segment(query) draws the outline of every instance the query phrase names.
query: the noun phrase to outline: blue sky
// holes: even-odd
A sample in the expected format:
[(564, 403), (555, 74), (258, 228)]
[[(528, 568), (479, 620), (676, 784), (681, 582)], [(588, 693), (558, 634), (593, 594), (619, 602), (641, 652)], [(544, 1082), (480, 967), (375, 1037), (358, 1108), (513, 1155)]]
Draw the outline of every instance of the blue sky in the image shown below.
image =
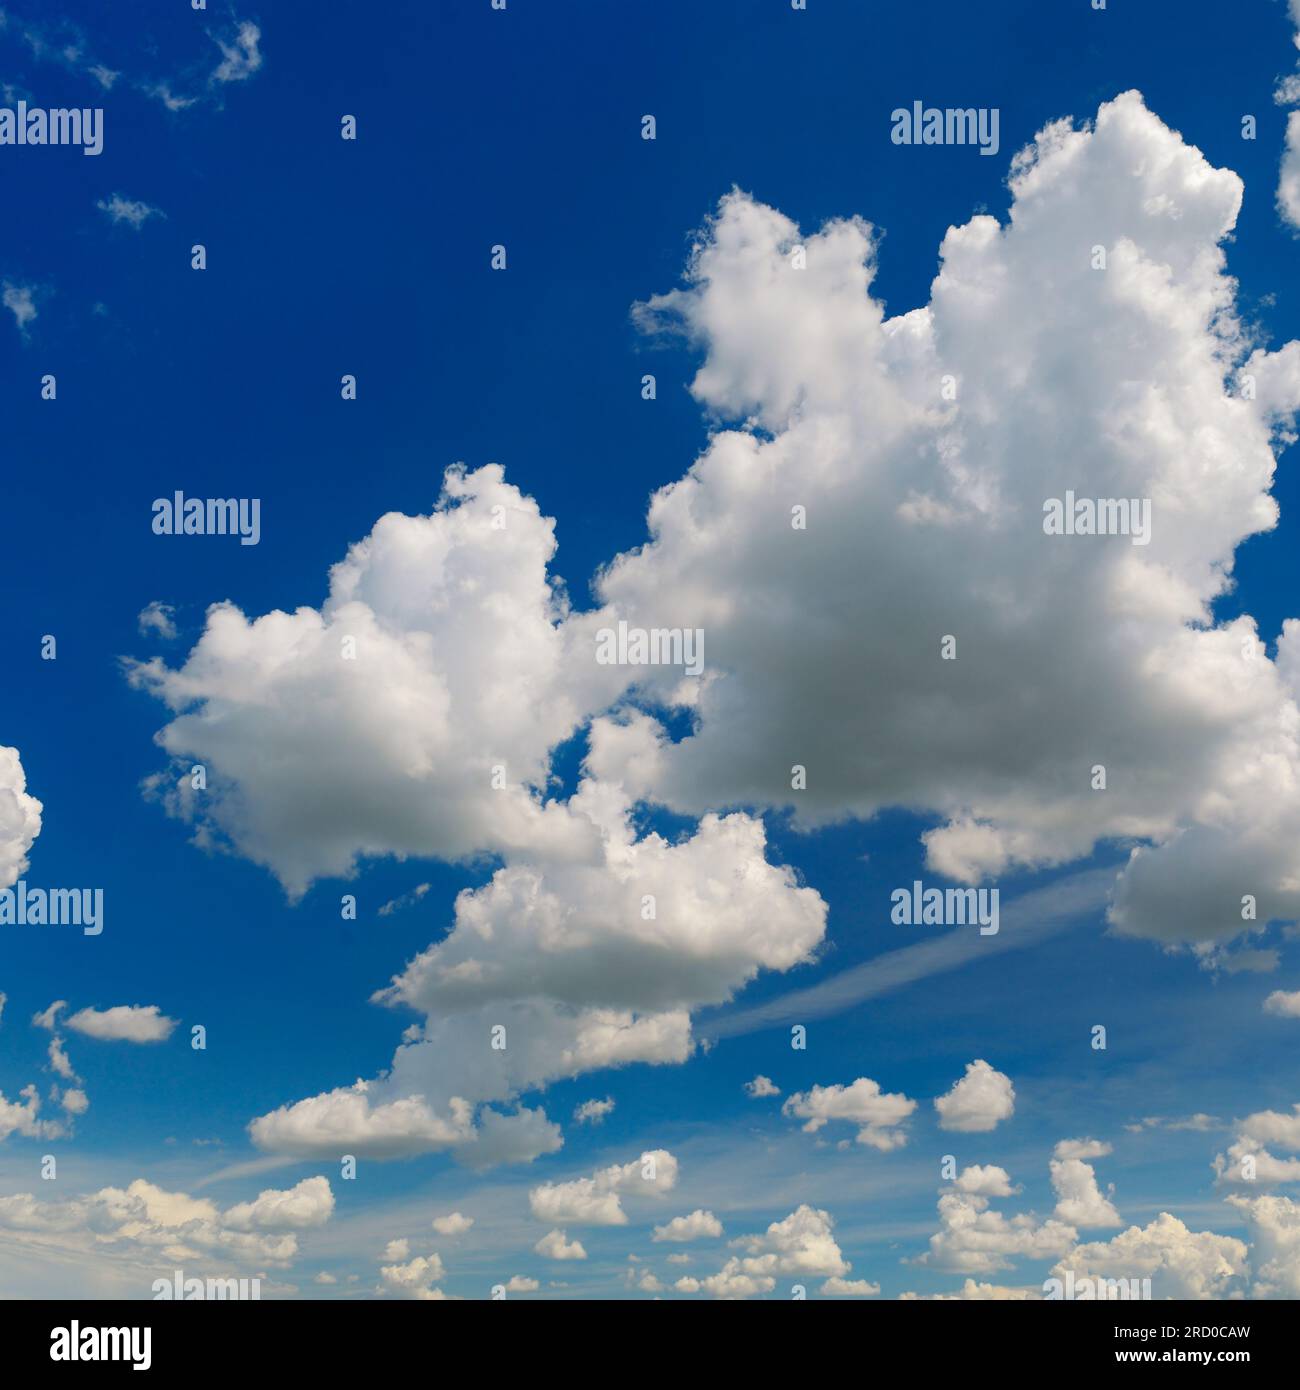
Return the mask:
[[(688, 840), (705, 809), (739, 811), (766, 826), (766, 856), (826, 904), (825, 928), (805, 963), (758, 969), (694, 1012), (689, 1060), (598, 1067), (477, 1100), (544, 1109), (563, 1146), (479, 1173), (441, 1150), (360, 1159), (356, 1180), (341, 1179), (338, 1159), (250, 1141), (257, 1118), (385, 1072), (417, 1009), (378, 1007), (369, 997), (453, 927), (456, 898), (523, 854), (496, 844), (397, 853), (360, 825), (354, 873), (320, 872), (295, 900), (252, 844), (258, 795), (212, 751), (226, 850), (206, 850), (141, 784), (176, 771), (154, 738), (175, 717), (123, 659), (184, 667), (216, 602), (253, 617), (325, 602), (329, 570), (389, 512), (429, 517), (449, 466), (493, 464), (557, 526), (551, 570), (577, 613), (598, 609), (597, 572), (645, 542), (648, 498), (684, 476), (723, 428), (780, 436), (760, 389), (751, 410), (689, 388), (702, 362), (745, 349), (722, 334), (664, 335), (640, 330), (632, 306), (681, 285), (693, 239), (733, 188), (815, 235), (830, 219), (862, 217), (876, 229), (873, 295), (891, 319), (928, 304), (945, 233), (982, 213), (1007, 222), (1010, 159), (1052, 120), (1096, 121), (1100, 106), (1135, 88), (1172, 143), (1240, 176), (1245, 196), (1224, 246), (1242, 333), (1266, 353), (1300, 335), (1295, 236), (1275, 202), (1288, 111), (1272, 95), (1298, 58), (1285, 4), (1252, 0), (1227, 19), (1210, 3), (873, 6), (826, 0), (626, 6), (476, 2), (303, 12), (154, 6), (6, 8), (0, 43), (5, 104), (103, 106), (104, 151), (0, 147), (10, 214), (0, 235), (0, 277), (25, 306), (0, 320), (0, 388), (7, 431), (0, 746), (14, 747), (42, 817), (26, 880), (104, 889), (105, 931), (0, 926), (0, 1092), (10, 1102), (35, 1083), (46, 1123), (61, 1115), (41, 1011), (155, 1006), (179, 1026), (161, 1043), (106, 1040), (55, 1022), (90, 1106), (54, 1135), (16, 1129), (0, 1142), (0, 1199), (24, 1193), (57, 1205), (138, 1180), (229, 1208), (324, 1175), (333, 1213), (298, 1229), (294, 1257), (280, 1261), (176, 1239), (68, 1261), (73, 1236), (0, 1228), (0, 1291), (143, 1296), (179, 1246), (192, 1273), (235, 1265), (298, 1297), (399, 1296), (414, 1279), (380, 1272), (438, 1252), (443, 1293), (478, 1298), (518, 1275), (516, 1297), (704, 1296), (674, 1281), (710, 1278), (803, 1204), (830, 1215), (847, 1279), (878, 1284), (881, 1297), (958, 1291), (968, 1276), (1001, 1288), (1037, 1287), (1073, 1244), (1009, 1254), (994, 1267), (922, 1256), (939, 1228), (940, 1159), (1004, 1168), (1019, 1191), (992, 1206), (1044, 1226), (1061, 1198), (1048, 1171), (1055, 1144), (1088, 1137), (1109, 1150), (1088, 1162), (1121, 1224), (1079, 1228), (1078, 1242), (1104, 1242), (1170, 1211), (1191, 1230), (1245, 1243), (1231, 1277), (1167, 1290), (1267, 1295), (1300, 1278), (1210, 1165), (1300, 1101), (1290, 1050), (1297, 1017), (1264, 1010), (1264, 997), (1300, 988), (1284, 872), (1259, 936), (1106, 923), (1107, 886), (1133, 849), (1216, 817), (1214, 777), (1183, 787), (1161, 831), (1147, 802), (1079, 852), (1036, 850), (993, 875), (1007, 919), (993, 949), (970, 948), (968, 927), (898, 927), (889, 921), (889, 892), (918, 878), (948, 884), (920, 837), (951, 820), (939, 802), (1009, 805), (1001, 776), (930, 775), (899, 797), (857, 786), (815, 826), (711, 780), (708, 752), (633, 802), (637, 830)], [(1195, 519), (1179, 522), (1199, 565), (1231, 565), (1235, 583), (1207, 600), (1218, 624), (1252, 614), (1270, 658), (1294, 605), (1293, 480), (1285, 427), (1269, 426), (1280, 524), (1199, 538)], [(664, 1149), (677, 1158), (671, 1191), (626, 1194), (626, 1225), (539, 1221), (528, 1194)], [(809, 1134), (784, 1101), (865, 1077), (915, 1101), (905, 1145), (881, 1152), (840, 1118)], [(842, 649), (861, 591), (898, 603), (889, 550), (864, 545), (859, 569), (831, 568), (788, 593), (801, 630), (828, 623)], [(890, 112), (910, 103), (999, 109), (1000, 152), (891, 144)], [(153, 499), (186, 495), (261, 499), (262, 542), (152, 534)], [(934, 1106), (979, 1058), (1011, 1081), (1015, 1110), (986, 1129), (945, 1130)], [(666, 707), (665, 688), (591, 698), (547, 759), (561, 803), (575, 792), (591, 718)], [(268, 741), (265, 757), (305, 826), (319, 797), (359, 806), (374, 787), (311, 786), (313, 755)], [(1086, 490), (1097, 445), (1063, 409), (1055, 449)], [(726, 1234), (681, 1244), (652, 1240), (652, 1227), (696, 1210), (714, 1212)], [(834, 1261), (805, 1278), (778, 1253), (770, 1298), (835, 1277)], [(551, 1261), (533, 1247), (558, 1225), (588, 1258)], [(791, 721), (836, 726), (806, 687), (793, 687)], [(1126, 351), (1116, 323), (1102, 319), (1078, 355)], [(852, 700), (857, 659), (809, 679)], [(1169, 234), (1195, 239), (1203, 211), (1191, 191)], [(1142, 773), (1157, 790), (1184, 753), (1165, 748)], [(175, 636), (139, 629), (147, 604), (167, 604)], [(574, 1122), (575, 1106), (610, 1096), (616, 1105), (598, 1125)], [(935, 953), (900, 982), (895, 953), (924, 943)], [(443, 1237), (429, 1223), (452, 1210), (475, 1218), (465, 1235)], [(353, 735), (322, 713), (310, 727), (336, 749)], [(1240, 756), (1208, 711), (1203, 743)], [(1042, 410), (1070, 395), (1044, 368)], [(743, 1085), (761, 1073), (782, 1095), (751, 1099)], [(132, 217), (98, 207), (115, 196), (145, 206)], [(1088, 1266), (1146, 1271), (1136, 1254)], [(680, 739), (692, 713), (678, 708), (664, 723)], [(1119, 160), (1098, 179), (1148, 176)], [(1034, 666), (995, 679), (1033, 688)], [(357, 116), (358, 139), (338, 138), (342, 114)], [(358, 399), (340, 400), (341, 374), (356, 375)], [(342, 894), (356, 894), (357, 921), (340, 920)], [(1063, 601), (1056, 624), (1090, 621)], [(1282, 358), (1278, 400), (1295, 390)], [(422, 794), (443, 796), (436, 765)]]

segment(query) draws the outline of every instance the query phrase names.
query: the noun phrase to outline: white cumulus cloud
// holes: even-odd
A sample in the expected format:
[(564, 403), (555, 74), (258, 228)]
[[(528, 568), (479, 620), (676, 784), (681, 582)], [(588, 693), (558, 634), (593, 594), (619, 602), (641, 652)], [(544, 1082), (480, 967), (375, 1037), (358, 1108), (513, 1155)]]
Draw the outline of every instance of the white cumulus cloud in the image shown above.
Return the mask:
[(934, 1106), (939, 1116), (940, 1128), (960, 1132), (987, 1132), (1014, 1113), (1015, 1092), (1009, 1077), (995, 1069), (984, 1060), (978, 1059), (968, 1064), (964, 1074), (945, 1095), (935, 1098)]

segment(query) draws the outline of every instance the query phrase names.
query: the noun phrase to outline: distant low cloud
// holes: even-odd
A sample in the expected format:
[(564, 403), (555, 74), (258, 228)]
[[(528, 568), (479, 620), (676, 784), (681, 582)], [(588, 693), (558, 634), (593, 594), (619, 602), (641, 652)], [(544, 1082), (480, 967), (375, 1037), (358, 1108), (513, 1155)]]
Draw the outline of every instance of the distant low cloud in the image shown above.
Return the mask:
[(434, 1218), (431, 1224), (433, 1229), (440, 1234), (446, 1236), (457, 1236), (465, 1233), (474, 1225), (474, 1218), (468, 1217), (457, 1211)]
[[(224, 1264), (232, 1262), (254, 1270), (287, 1266), (298, 1256), (297, 1231), (322, 1226), (330, 1217), (334, 1204), (327, 1178), (313, 1176), (287, 1191), (264, 1190), (253, 1202), (239, 1203), (223, 1213), (214, 1203), (183, 1192), (171, 1192), (139, 1178), (124, 1189), (109, 1187), (83, 1196), (52, 1198), (21, 1193), (0, 1198), (0, 1227), (8, 1247), (45, 1252), (56, 1249), (81, 1261), (117, 1262), (138, 1270), (141, 1260), (154, 1269), (164, 1249), (184, 1248), (190, 1256)], [(4, 1102), (0, 1099), (0, 1131), (4, 1123)]]
[(380, 1268), (380, 1276), (386, 1291), (399, 1297), (419, 1301), (442, 1301), (447, 1297), (435, 1284), (445, 1276), (445, 1269), (438, 1254), (434, 1253), (427, 1257), (421, 1256), (403, 1264), (392, 1264)]
[(178, 1021), (162, 1015), (158, 1005), (144, 1006), (116, 1006), (102, 1011), (87, 1007), (66, 1019), (66, 1025), (69, 1029), (99, 1040), (117, 1040), (138, 1043), (164, 1042), (170, 1036)]
[(534, 1246), (535, 1252), (544, 1257), (555, 1260), (583, 1260), (587, 1258), (587, 1253), (581, 1242), (568, 1240), (565, 1231), (558, 1229), (553, 1229), (540, 1239)]
[(654, 1227), (652, 1238), (653, 1242), (687, 1242), (703, 1238), (717, 1238), (723, 1235), (723, 1225), (711, 1211), (697, 1209), (689, 1214), (676, 1217), (664, 1225)]
[(1273, 992), (1265, 999), (1263, 1007), (1265, 1012), (1283, 1017), (1294, 1018), (1300, 1018), (1300, 991), (1288, 992), (1278, 990)]
[(626, 1164), (609, 1166), (590, 1177), (562, 1183), (546, 1183), (529, 1191), (529, 1200), (533, 1218), (558, 1225), (573, 1224), (604, 1226), (626, 1225), (628, 1221), (621, 1199), (627, 1195), (659, 1195), (671, 1190), (676, 1184), (678, 1166), (676, 1158), (665, 1150), (656, 1150)]
[(217, 31), (208, 30), (207, 38), (218, 48), (221, 57), (214, 68), (209, 49), (198, 50), (202, 40), (195, 35), (196, 55), (167, 77), (153, 77), (108, 66), (94, 51), (94, 40), (69, 21), (33, 23), (7, 9), (1, 13), (0, 30), (20, 39), (32, 59), (90, 79), (101, 92), (112, 90), (122, 78), (122, 86), (162, 103), (169, 111), (182, 111), (207, 100), (216, 101), (221, 88), (248, 80), (261, 69), (264, 60), (260, 48), (262, 32), (256, 23), (231, 17), (231, 22)]
[(961, 1171), (953, 1183), (954, 1188), (963, 1194), (987, 1197), (1006, 1197), (1017, 1195), (1020, 1190), (1012, 1184), (1010, 1176), (1004, 1168), (996, 1165), (970, 1165)]
[(1117, 1209), (1100, 1190), (1093, 1167), (1084, 1158), (1107, 1156), (1111, 1146), (1093, 1141), (1062, 1141), (1049, 1165), (1052, 1185), (1058, 1199), (1054, 1214), (1057, 1219), (1076, 1228), (1118, 1227), (1122, 1224)]
[(1136, 1133), (1150, 1129), (1161, 1129), (1177, 1131), (1189, 1130), (1202, 1132), (1224, 1127), (1223, 1122), (1215, 1117), (1204, 1113), (1199, 1112), (1185, 1117), (1171, 1117), (1149, 1116), (1125, 1126), (1129, 1132)]
[(916, 1109), (916, 1102), (900, 1093), (887, 1093), (872, 1079), (860, 1076), (849, 1085), (813, 1086), (809, 1092), (792, 1094), (781, 1107), (783, 1115), (805, 1119), (804, 1132), (815, 1133), (831, 1121), (847, 1121), (859, 1127), (857, 1142), (884, 1152), (903, 1147), (907, 1141), (906, 1131), (901, 1127)]
[(1064, 1139), (1057, 1143), (1053, 1152), (1053, 1157), (1059, 1160), (1090, 1160), (1109, 1156), (1113, 1151), (1113, 1146), (1106, 1142), (1090, 1139)]
[(745, 1253), (729, 1258), (718, 1272), (703, 1279), (685, 1275), (673, 1285), (678, 1292), (689, 1294), (705, 1293), (719, 1299), (734, 1300), (769, 1294), (776, 1288), (776, 1276), (825, 1277), (820, 1293), (830, 1296), (869, 1296), (879, 1291), (878, 1286), (862, 1281), (845, 1280), (851, 1268), (833, 1235), (834, 1222), (829, 1213), (803, 1204), (783, 1220), (771, 1223), (763, 1235), (745, 1236), (732, 1243)]

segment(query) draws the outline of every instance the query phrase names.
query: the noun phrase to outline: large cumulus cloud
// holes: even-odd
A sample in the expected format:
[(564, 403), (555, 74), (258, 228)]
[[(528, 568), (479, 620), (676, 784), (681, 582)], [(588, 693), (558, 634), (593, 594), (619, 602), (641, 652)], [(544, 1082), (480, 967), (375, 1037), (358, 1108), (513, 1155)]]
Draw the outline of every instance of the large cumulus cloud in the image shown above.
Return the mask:
[[(532, 845), (560, 853), (590, 850), (583, 826), (543, 799), (551, 751), (587, 712), (574, 697), (563, 626), (566, 602), (546, 571), (555, 547), (554, 524), (489, 465), (472, 473), (449, 469), (439, 504), (428, 516), (385, 515), (330, 573), (328, 598), (319, 610), (307, 606), (250, 619), (230, 603), (214, 604), (199, 642), (178, 670), (157, 659), (127, 664), (131, 680), (166, 702), (174, 716), (157, 739), (173, 763), (151, 783), (172, 812), (194, 822), (202, 842), (227, 845), (273, 871), (296, 896), (318, 877), (347, 874), (367, 855), (462, 857)], [(188, 773), (195, 762), (208, 769), (208, 789), (195, 793)]]
[(827, 907), (815, 891), (798, 885), (791, 871), (767, 863), (762, 823), (745, 815), (705, 816), (693, 835), (673, 844), (656, 834), (636, 837), (628, 799), (617, 789), (586, 782), (568, 805), (568, 814), (585, 821), (598, 848), (588, 861), (555, 863), (535, 857), (502, 867), (483, 888), (461, 892), (449, 936), (416, 957), (376, 1000), (421, 1011), (426, 1020), (409, 1031), (385, 1077), (288, 1106), (254, 1122), (252, 1136), (263, 1147), (307, 1154), (358, 1151), (387, 1156), (449, 1148), (467, 1163), (485, 1167), (504, 1145), (510, 1158), (529, 1158), (557, 1147), (557, 1132), (539, 1111), (483, 1110), (476, 1130), (472, 1110), (481, 1102), (504, 1102), (555, 1079), (621, 1064), (682, 1062), (693, 1050), (691, 1010), (728, 999), (762, 968), (785, 970), (810, 956), (822, 938)]
[[(928, 305), (890, 318), (872, 291), (878, 240), (867, 222), (845, 218), (811, 234), (742, 192), (727, 196), (698, 239), (683, 287), (646, 301), (637, 314), (649, 332), (682, 332), (702, 356), (692, 389), (716, 428), (689, 472), (651, 499), (646, 545), (614, 558), (597, 579), (595, 609), (575, 613), (549, 574), (555, 526), (494, 467), (452, 471), (430, 516), (387, 516), (333, 568), (324, 605), (253, 617), (218, 603), (197, 646), (177, 669), (156, 658), (128, 669), (172, 711), (158, 741), (171, 760), (152, 785), (205, 843), (227, 846), (273, 870), (293, 895), (374, 855), (499, 858), (494, 879), (459, 899), (452, 934), (412, 962), (380, 999), (422, 1013), (383, 1076), (287, 1106), (254, 1123), (258, 1143), (302, 1152), (472, 1150), (489, 1122), (501, 1152), (544, 1152), (559, 1140), (541, 1112), (507, 1106), (552, 1079), (623, 1062), (679, 1062), (691, 1053), (691, 1010), (727, 999), (762, 969), (785, 970), (813, 953), (825, 930), (822, 900), (767, 860), (761, 812), (790, 810), (806, 829), (900, 805), (936, 819), (924, 842), (932, 871), (966, 882), (1085, 857), (1102, 841), (1138, 842), (1110, 907), (1115, 929), (1170, 943), (1226, 939), (1274, 918), (1300, 917), (1300, 629), (1288, 627), (1272, 660), (1250, 617), (1215, 623), (1238, 544), (1276, 524), (1270, 479), (1300, 400), (1300, 345), (1268, 352), (1239, 323), (1225, 253), (1243, 188), (1128, 93), (1102, 106), (1093, 124), (1051, 123), (1013, 163), (1009, 221), (981, 215), (948, 230)], [(705, 630), (704, 672), (600, 665), (597, 633), (614, 622)], [(1151, 499), (1151, 540), (1043, 534), (1043, 503), (1065, 496)], [(551, 794), (552, 750), (582, 728), (590, 734), (583, 789), (566, 802)], [(679, 844), (636, 832), (642, 800), (700, 819)], [(954, 1196), (953, 1221), (980, 1229), (994, 1219)], [(664, 705), (690, 715), (686, 737), (669, 736)], [(208, 790), (190, 790), (191, 763), (208, 767)]]
[[(928, 306), (891, 319), (870, 295), (877, 247), (871, 227), (853, 219), (805, 236), (788, 218), (738, 192), (727, 198), (696, 246), (686, 286), (643, 305), (643, 319), (685, 333), (704, 353), (693, 394), (733, 428), (721, 429), (685, 477), (652, 499), (649, 544), (614, 561), (600, 582), (610, 612), (572, 622), (676, 620), (706, 629), (709, 670), (693, 695), (694, 731), (674, 743), (646, 716), (597, 723), (593, 768), (685, 812), (729, 803), (792, 809), (805, 826), (901, 805), (942, 818), (925, 839), (932, 869), (964, 881), (1081, 858), (1103, 839), (1144, 839), (1111, 909), (1118, 929), (1175, 941), (1241, 932), (1241, 894), (1256, 894), (1261, 918), (1300, 914), (1294, 847), (1300, 827), (1300, 731), (1289, 660), (1270, 661), (1249, 617), (1214, 625), (1211, 605), (1228, 590), (1235, 546), (1275, 524), (1274, 451), (1300, 398), (1300, 352), (1263, 352), (1237, 322), (1222, 243), (1235, 225), (1242, 185), (1233, 172), (1215, 169), (1130, 93), (1102, 107), (1093, 126), (1050, 125), (1014, 163), (1010, 222), (982, 215), (948, 231)], [(1081, 497), (1151, 499), (1151, 538), (1045, 535), (1042, 504), (1070, 491)], [(791, 790), (793, 765), (807, 767), (807, 789)], [(654, 694), (672, 701), (674, 676), (665, 673)], [(956, 638), (956, 660), (941, 659), (944, 637)], [(807, 530), (791, 526), (794, 507), (806, 508)], [(1106, 767), (1106, 789), (1093, 789), (1095, 765)]]

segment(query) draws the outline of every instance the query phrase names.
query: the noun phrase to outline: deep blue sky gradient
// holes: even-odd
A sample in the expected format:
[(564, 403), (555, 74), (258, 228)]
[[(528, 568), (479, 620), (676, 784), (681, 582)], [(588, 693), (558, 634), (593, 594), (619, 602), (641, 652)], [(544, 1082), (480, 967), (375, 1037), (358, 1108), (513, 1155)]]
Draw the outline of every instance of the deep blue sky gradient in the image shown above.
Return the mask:
[[(105, 153), (0, 149), (0, 277), (37, 287), (38, 317), (24, 338), (7, 313), (0, 324), (0, 412), (3, 416), (0, 743), (16, 745), (45, 816), (29, 879), (105, 888), (108, 926), (97, 940), (54, 929), (0, 929), (0, 1088), (9, 1096), (39, 1076), (48, 1037), (26, 1020), (57, 997), (81, 1006), (155, 1002), (186, 1025), (165, 1047), (128, 1049), (68, 1040), (92, 1102), (64, 1153), (87, 1187), (134, 1175), (187, 1177), (252, 1155), (242, 1129), (258, 1113), (385, 1068), (407, 1019), (366, 998), (449, 925), (455, 891), (490, 872), (422, 863), (370, 863), (352, 887), (323, 882), (294, 907), (265, 870), (196, 849), (138, 786), (165, 761), (151, 742), (165, 711), (122, 679), (119, 658), (188, 651), (210, 602), (228, 598), (251, 614), (323, 601), (327, 571), (385, 510), (428, 511), (447, 464), (496, 462), (559, 523), (557, 569), (580, 607), (596, 567), (642, 540), (648, 494), (684, 473), (709, 427), (686, 391), (695, 361), (686, 349), (640, 342), (629, 317), (633, 302), (677, 284), (693, 231), (734, 184), (814, 230), (827, 217), (862, 214), (882, 232), (877, 290), (894, 314), (926, 303), (943, 231), (980, 210), (1005, 216), (1009, 157), (1051, 118), (1094, 116), (1099, 103), (1130, 87), (1210, 160), (1242, 174), (1247, 194), (1229, 260), (1246, 314), (1274, 345), (1300, 333), (1296, 246), (1272, 206), (1284, 119), (1270, 92), (1296, 56), (1282, 3), (1144, 0), (1095, 13), (1085, 0), (938, 6), (814, 0), (799, 14), (781, 0), (512, 0), (505, 16), (475, 2), (260, 6), (264, 68), (214, 101), (172, 114), (126, 85), (102, 95), (83, 75), (35, 60), (12, 35), (14, 20), (51, 24), (28, 0), (0, 38), (0, 75), (42, 105), (103, 104)], [(809, 1052), (793, 1053), (781, 1028), (732, 1039), (676, 1070), (639, 1067), (552, 1087), (543, 1103), (567, 1128), (565, 1150), (502, 1183), (588, 1171), (594, 1162), (754, 1131), (790, 1147), (792, 1124), (742, 1095), (739, 1083), (761, 1070), (790, 1090), (865, 1076), (925, 1099), (948, 1088), (975, 1055), (1015, 1078), (1021, 1113), (993, 1136), (940, 1136), (926, 1114), (904, 1156), (849, 1153), (835, 1212), (855, 1276), (882, 1279), (887, 1294), (960, 1282), (897, 1263), (924, 1247), (924, 1234), (892, 1244), (870, 1234), (883, 1220), (934, 1230), (932, 1163), (959, 1140), (962, 1162), (1002, 1162), (1027, 1186), (1021, 1205), (1048, 1209), (1045, 1152), (1062, 1135), (1105, 1131), (1118, 1150), (1098, 1168), (1128, 1219), (1213, 1201), (1208, 1164), (1216, 1136), (1122, 1136), (1137, 1116), (1290, 1107), (1300, 1081), (1286, 1024), (1259, 1012), (1263, 989), (1297, 987), (1294, 944), (1277, 975), (1214, 977), (1149, 945), (1104, 939), (1101, 919), (817, 1022)], [(820, 964), (757, 982), (742, 1002), (762, 1001), (908, 943), (888, 921), (888, 890), (918, 874), (923, 821), (899, 813), (806, 837), (769, 820), (775, 853), (831, 903), (829, 945)], [(127, 3), (62, 7), (102, 62), (141, 79), (207, 69), (216, 54), (205, 32), (232, 13)], [(1283, 525), (1244, 546), (1224, 615), (1245, 608), (1270, 641), (1296, 601), (1295, 464), (1284, 454), (1276, 485)], [(922, 159), (889, 143), (889, 111), (913, 101), (1001, 108), (1001, 154), (935, 147)], [(149, 503), (175, 491), (262, 498), (262, 544), (154, 537)], [(469, 1191), (478, 1180), (438, 1156), (387, 1165), (365, 1184), (334, 1184), (341, 1208)], [(13, 1138), (0, 1154), (0, 1191), (30, 1190), (42, 1145)], [(136, 614), (154, 598), (176, 605), (182, 640), (170, 647), (136, 633)], [(94, 204), (116, 191), (166, 211), (139, 230), (111, 225)], [(752, 1185), (734, 1232), (758, 1229), (793, 1206), (774, 1183), (770, 1211)], [(567, 1127), (573, 1104), (609, 1092), (619, 1108), (600, 1130)], [(420, 905), (378, 920), (378, 905), (426, 880), (434, 886)], [(317, 1170), (308, 1166), (222, 1188), (222, 1201)], [(624, 1258), (627, 1235), (583, 1232), (588, 1248)], [(1108, 1022), (1111, 1051), (1089, 1053), (1087, 1027)], [(340, 892), (359, 894), (361, 920), (339, 921)], [(866, 1195), (888, 1171), (898, 1172), (897, 1196)], [(357, 143), (338, 139), (341, 113), (359, 117)], [(508, 273), (488, 270), (494, 242), (509, 247)], [(339, 400), (341, 373), (359, 377), (358, 402)], [(188, 1049), (191, 1023), (208, 1026), (207, 1053)], [(58, 402), (38, 399), (44, 372), (58, 375)], [(39, 660), (44, 633), (58, 636), (58, 661)], [(190, 270), (192, 243), (207, 245), (209, 269)], [(658, 401), (639, 397), (645, 371), (658, 376)], [(1240, 139), (1242, 114), (1258, 116), (1258, 140)], [(657, 116), (657, 141), (638, 138), (645, 112)], [(823, 1158), (801, 1135), (809, 1174)]]

